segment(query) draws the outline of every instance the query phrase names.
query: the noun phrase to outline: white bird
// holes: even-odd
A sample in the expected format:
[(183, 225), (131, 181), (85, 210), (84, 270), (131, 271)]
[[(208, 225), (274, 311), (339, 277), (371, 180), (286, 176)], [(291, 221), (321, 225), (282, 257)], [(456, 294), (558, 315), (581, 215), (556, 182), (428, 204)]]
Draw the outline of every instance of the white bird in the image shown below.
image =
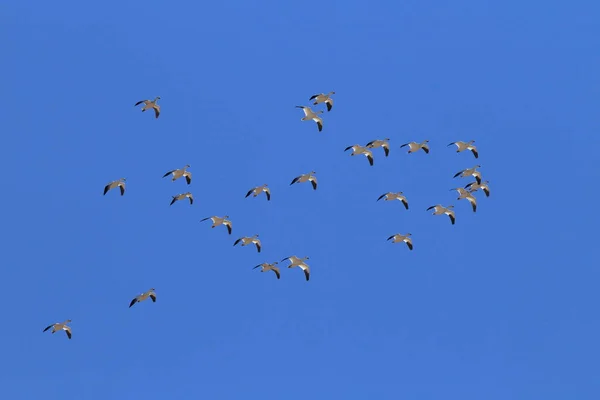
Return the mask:
[(311, 173), (303, 174), (294, 178), (290, 184), (291, 186), (295, 183), (303, 183), (307, 181), (310, 181), (313, 187), (313, 190), (316, 190), (318, 184), (317, 179), (315, 175), (317, 173), (314, 171), (309, 172)]
[(332, 90), (330, 93), (324, 94), (325, 93), (316, 94), (310, 97), (309, 100), (315, 100), (313, 104), (313, 105), (317, 105), (321, 103), (326, 103), (328, 113), (332, 109), (333, 105), (333, 100), (330, 96), (336, 93)]
[(115, 188), (118, 187), (120, 188), (121, 196), (123, 196), (125, 192), (125, 183), (126, 179), (125, 178), (121, 178), (121, 179), (113, 181), (106, 185), (104, 189), (104, 196), (110, 190)]
[(257, 234), (251, 237), (244, 237), (240, 238), (235, 241), (233, 246), (235, 246), (239, 243), (242, 242), (241, 246), (246, 246), (251, 244), (255, 244), (258, 253), (262, 252), (261, 251), (261, 241), (258, 239), (259, 235)]
[(135, 297), (130, 303), (129, 308), (131, 308), (135, 303), (143, 301), (151, 297), (152, 301), (152, 302), (156, 302), (156, 295), (155, 290), (156, 289), (152, 288), (150, 290)]
[(178, 179), (182, 177), (185, 177), (188, 185), (191, 184), (192, 175), (190, 171), (185, 170), (191, 166), (187, 165), (180, 169), (171, 170), (163, 175), (163, 178), (168, 176), (168, 175), (172, 174), (172, 181), (176, 181)]
[(216, 216), (211, 216), (213, 217), (207, 217), (202, 219), (200, 222), (210, 219), (211, 220), (213, 224), (210, 228), (214, 228), (217, 226), (221, 225), (225, 225), (228, 229), (228, 233), (231, 234), (232, 232), (232, 224), (230, 220), (228, 220), (229, 216), (220, 217)]
[(322, 119), (317, 115), (323, 113), (322, 109), (316, 112), (314, 112), (310, 107), (302, 106), (296, 106), (296, 108), (302, 108), (304, 112), (305, 116), (300, 120), (303, 121), (307, 121), (312, 120), (316, 122), (319, 131), (322, 131), (323, 125)]
[(183, 193), (173, 196), (172, 195), (172, 200), (170, 204), (171, 205), (172, 205), (177, 201), (182, 200), (186, 198), (188, 198), (191, 206), (193, 204), (194, 200), (193, 196), (191, 192), (185, 192), (187, 193)]
[(366, 144), (367, 149), (368, 148), (373, 148), (382, 147), (384, 151), (386, 158), (389, 154), (389, 138), (385, 138), (385, 139), (378, 140), (374, 140)]
[(477, 147), (472, 144), (476, 141), (472, 140), (468, 142), (458, 141), (450, 143), (448, 146), (454, 145), (458, 146), (456, 151), (457, 153), (461, 152), (465, 150), (470, 150), (476, 158), (478, 158), (478, 154)]
[(464, 186), (472, 193), (480, 189), (484, 191), (484, 192), (487, 198), (490, 194), (489, 185), (488, 187), (489, 181), (487, 181), (487, 180), (480, 183), (475, 182), (471, 182)]
[(464, 199), (468, 200), (472, 206), (473, 212), (476, 212), (477, 207), (477, 203), (476, 199), (471, 193), (471, 192), (463, 188), (458, 187), (460, 188), (455, 188), (450, 190), (456, 190), (459, 194), (459, 198), (458, 196), (457, 200)]
[(365, 147), (358, 145), (352, 145), (354, 146), (349, 146), (343, 151), (346, 151), (350, 149), (352, 149), (352, 151), (351, 156), (360, 155), (362, 155), (361, 154), (366, 156), (368, 160), (370, 165), (373, 166), (373, 155), (371, 151)]
[(480, 172), (475, 169), (480, 168), (482, 167), (479, 165), (477, 165), (472, 168), (470, 168), (457, 172), (454, 176), (454, 178), (459, 177), (466, 177), (473, 176), (476, 180), (478, 184), (480, 184), (482, 179), (481, 174)]
[(157, 102), (160, 98), (160, 96), (158, 96), (153, 100), (143, 100), (139, 101), (134, 105), (137, 106), (143, 103), (144, 103), (144, 107), (140, 111), (144, 112), (149, 109), (154, 109), (155, 113), (155, 118), (158, 118), (160, 114), (160, 107), (157, 103)]
[(270, 201), (271, 196), (270, 189), (269, 189), (267, 183), (249, 190), (246, 195), (245, 198), (249, 197), (252, 193), (253, 197), (257, 197), (260, 193), (264, 192), (266, 195), (268, 201)]
[(400, 148), (402, 148), (406, 146), (410, 146), (409, 147), (408, 153), (413, 153), (419, 151), (421, 148), (425, 153), (429, 153), (429, 146), (426, 144), (430, 141), (429, 140), (425, 140), (425, 141), (421, 143), (413, 142), (406, 143), (400, 146)]
[(293, 255), (285, 258), (281, 260), (282, 262), (286, 260), (290, 260), (290, 266), (289, 264), (288, 268), (299, 267), (302, 269), (305, 275), (306, 281), (309, 281), (310, 273), (310, 268), (304, 261), (309, 259), (308, 255), (302, 258), (298, 258), (298, 257)]
[(276, 275), (278, 280), (279, 278), (280, 280), (280, 272), (279, 268), (275, 266), (276, 264), (277, 266), (278, 262), (273, 262), (275, 263), (263, 263), (258, 265), (252, 268), (255, 269), (262, 266), (261, 271), (262, 272), (266, 272), (270, 270), (272, 270)]
[(453, 226), (455, 223), (455, 214), (453, 210), (454, 206), (450, 205), (446, 207), (444, 207), (438, 204), (439, 205), (432, 206), (426, 209), (429, 210), (434, 209), (433, 215), (440, 215), (444, 214), (448, 215)]
[(398, 200), (402, 202), (407, 210), (409, 209), (408, 203), (406, 198), (403, 194), (403, 192), (388, 192), (383, 194), (376, 200), (378, 201), (382, 199), (383, 198), (385, 198), (385, 201), (389, 201)]
[(58, 331), (63, 329), (70, 340), (72, 336), (70, 327), (65, 324), (71, 323), (71, 319), (69, 319), (61, 323), (55, 323), (48, 326), (42, 331), (45, 332), (51, 328), (52, 328), (51, 334), (52, 333), (53, 334)]
[(406, 243), (409, 249), (413, 250), (412, 238), (411, 240), (410, 236), (413, 234), (409, 233), (408, 233), (404, 235), (397, 233), (399, 234), (392, 235), (387, 239), (388, 241), (392, 239), (392, 243), (395, 243), (402, 242)]

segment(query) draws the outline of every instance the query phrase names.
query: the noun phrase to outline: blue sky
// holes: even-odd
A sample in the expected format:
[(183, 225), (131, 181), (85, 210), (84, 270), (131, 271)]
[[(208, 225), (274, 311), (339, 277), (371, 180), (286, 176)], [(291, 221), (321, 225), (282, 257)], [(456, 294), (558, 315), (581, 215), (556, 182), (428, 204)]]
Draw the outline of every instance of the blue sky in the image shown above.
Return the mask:
[[(33, 2), (4, 3), (0, 15), (3, 91), (0, 101), (4, 180), (1, 290), (2, 310), (0, 397), (14, 399), (196, 398), (223, 399), (544, 399), (597, 399), (600, 395), (598, 294), (597, 199), (600, 91), (598, 2), (584, 1), (342, 1), (291, 3), (276, 1), (164, 2)], [(452, 175), (477, 163), (490, 183), (491, 197), (476, 193), (480, 205), (476, 214), (449, 189), (470, 182)], [(336, 90), (334, 109), (325, 115), (322, 133), (293, 106), (308, 105), (311, 94)], [(293, 255), (310, 256), (311, 280), (306, 282), (300, 270), (283, 268), (281, 280), (251, 267)], [(376, 148), (374, 166), (343, 151), (344, 147), (384, 137), (392, 138), (389, 158)], [(171, 196), (189, 190), (183, 179), (173, 183), (162, 174), (190, 163), (195, 204), (180, 202), (169, 208)], [(134, 107), (136, 101), (161, 95), (162, 114), (158, 120)], [(456, 226), (424, 210), (436, 203), (456, 204)], [(73, 339), (41, 332), (47, 324), (72, 318)], [(450, 141), (476, 139), (480, 158), (445, 147)], [(259, 233), (264, 251), (231, 246), (236, 238)], [(411, 207), (375, 201), (386, 191), (404, 191)], [(430, 139), (431, 154), (407, 154), (401, 143)], [(233, 235), (199, 219), (228, 214), (233, 222)], [(293, 177), (315, 169), (320, 187), (314, 192), (308, 183), (288, 186)], [(102, 195), (104, 184), (126, 176), (128, 193)], [(134, 295), (154, 286), (159, 300), (127, 307)], [(415, 250), (385, 241), (388, 235), (412, 232)], [(267, 182), (273, 199), (243, 197), (250, 188)]]

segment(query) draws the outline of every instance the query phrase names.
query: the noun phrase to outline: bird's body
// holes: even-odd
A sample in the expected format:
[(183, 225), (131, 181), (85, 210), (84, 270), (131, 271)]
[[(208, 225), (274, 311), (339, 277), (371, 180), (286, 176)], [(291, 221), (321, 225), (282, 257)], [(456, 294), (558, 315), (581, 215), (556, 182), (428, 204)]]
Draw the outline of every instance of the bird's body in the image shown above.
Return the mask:
[(404, 235), (397, 233), (399, 234), (392, 235), (386, 240), (392, 240), (392, 244), (393, 243), (403, 242), (406, 243), (409, 249), (413, 250), (412, 238), (411, 240), (410, 236), (413, 234), (409, 233), (408, 233)]
[(115, 188), (118, 187), (120, 188), (121, 196), (123, 196), (125, 192), (125, 183), (126, 179), (125, 178), (121, 178), (121, 179), (113, 181), (106, 185), (104, 189), (103, 195), (107, 195), (105, 194), (110, 190)]
[(261, 271), (262, 272), (273, 271), (276, 275), (278, 280), (279, 278), (280, 280), (280, 272), (279, 268), (275, 266), (276, 264), (277, 266), (278, 262), (275, 262), (271, 263), (263, 263), (258, 265), (252, 268), (255, 269), (262, 266)]
[(271, 196), (270, 189), (269, 190), (267, 183), (249, 190), (246, 195), (246, 198), (253, 194), (253, 197), (257, 197), (260, 193), (264, 192), (266, 195), (268, 201), (270, 201)]
[(472, 207), (473, 212), (476, 212), (477, 207), (477, 203), (476, 199), (472, 194), (471, 192), (463, 188), (458, 187), (460, 188), (451, 189), (451, 190), (455, 190), (458, 192), (459, 196), (456, 200), (464, 199), (468, 200)]
[(473, 143), (476, 141), (472, 140), (468, 142), (458, 141), (448, 144), (448, 146), (454, 145), (458, 146), (456, 152), (458, 153), (466, 150), (470, 150), (477, 159), (478, 157), (478, 153), (477, 148)]
[(292, 185), (295, 183), (303, 183), (309, 181), (310, 181), (313, 187), (313, 191), (317, 189), (317, 183), (318, 185), (317, 179), (315, 175), (316, 173), (314, 170), (309, 173), (298, 176), (292, 180), (293, 181), (289, 184)]
[(316, 94), (310, 97), (309, 100), (314, 100), (314, 101), (313, 105), (317, 105), (321, 103), (326, 103), (328, 113), (332, 109), (333, 105), (333, 100), (330, 96), (336, 93), (332, 91), (326, 94), (324, 93)]
[(130, 303), (129, 308), (131, 308), (135, 303), (140, 302), (146, 300), (151, 297), (152, 301), (152, 302), (156, 302), (156, 295), (155, 290), (156, 289), (152, 288), (151, 289), (135, 297)]
[(352, 145), (354, 146), (349, 146), (343, 151), (346, 151), (352, 149), (352, 151), (351, 156), (360, 155), (365, 155), (368, 160), (370, 165), (373, 166), (374, 161), (372, 151), (371, 151), (367, 148), (363, 146), (357, 145)]
[(257, 234), (251, 237), (243, 237), (238, 239), (234, 242), (234, 246), (241, 242), (241, 246), (246, 246), (252, 244), (253, 244), (257, 247), (257, 252), (260, 253), (261, 251), (262, 245), (260, 240), (258, 239), (259, 235)]
[(61, 323), (55, 323), (48, 326), (42, 331), (45, 332), (51, 328), (52, 328), (51, 334), (52, 333), (53, 334), (58, 331), (63, 330), (64, 330), (69, 340), (72, 337), (71, 328), (66, 325), (72, 321), (69, 319), (65, 321)]
[(490, 190), (488, 185), (489, 181), (488, 182), (487, 180), (480, 183), (474, 182), (469, 183), (464, 187), (467, 189), (472, 193), (475, 192), (480, 189), (485, 193), (486, 197), (489, 197), (490, 193)]
[(301, 121), (307, 121), (312, 120), (316, 122), (319, 131), (322, 131), (323, 125), (322, 119), (317, 115), (324, 113), (320, 110), (315, 112), (309, 107), (303, 106), (296, 106), (296, 108), (301, 108), (306, 116), (301, 119)]
[(211, 219), (212, 223), (212, 224), (211, 228), (215, 228), (215, 227), (220, 225), (224, 225), (228, 228), (228, 233), (231, 234), (232, 232), (232, 224), (230, 220), (228, 220), (229, 216), (220, 217), (216, 216), (211, 216), (213, 217), (207, 217), (201, 220), (200, 222)]
[(480, 164), (475, 166), (458, 172), (454, 175), (454, 178), (459, 177), (466, 177), (473, 176), (476, 180), (478, 184), (480, 184), (482, 179), (481, 174), (477, 169), (477, 168), (481, 168)]
[(184, 168), (169, 171), (163, 175), (163, 178), (166, 177), (171, 174), (172, 176), (172, 181), (176, 181), (178, 179), (182, 177), (185, 177), (188, 185), (191, 184), (192, 176), (191, 172), (185, 170), (191, 166), (187, 165), (183, 167)]
[(282, 262), (286, 260), (290, 260), (290, 265), (288, 265), (288, 268), (300, 267), (303, 271), (305, 275), (306, 281), (308, 281), (310, 277), (310, 267), (304, 262), (310, 258), (307, 256), (301, 258), (293, 255), (285, 258), (281, 260)]
[(150, 109), (154, 109), (155, 113), (155, 118), (158, 118), (160, 114), (160, 107), (157, 103), (161, 96), (157, 96), (154, 100), (143, 100), (139, 101), (134, 105), (137, 106), (143, 103), (145, 107), (142, 107), (141, 111), (144, 112)]
[(376, 200), (378, 201), (384, 198), (385, 201), (390, 201), (397, 200), (401, 201), (407, 210), (408, 210), (409, 206), (406, 198), (403, 194), (403, 192), (388, 192), (383, 194)]
[(194, 200), (193, 196), (191, 192), (185, 192), (187, 193), (183, 193), (173, 196), (172, 195), (172, 200), (170, 204), (171, 205), (172, 205), (177, 201), (184, 200), (182, 199), (188, 198), (191, 206), (193, 204)]
[(439, 205), (432, 206), (426, 209), (428, 210), (434, 209), (433, 215), (438, 215), (447, 214), (450, 219), (453, 226), (455, 223), (455, 214), (453, 210), (454, 206), (450, 205), (446, 207), (443, 206), (438, 204)]
[(385, 138), (385, 139), (378, 140), (374, 140), (366, 144), (367, 149), (368, 148), (375, 148), (382, 147), (384, 151), (386, 158), (389, 154), (389, 138)]
[(428, 154), (430, 150), (428, 144), (429, 140), (426, 140), (420, 143), (414, 142), (405, 143), (399, 147), (402, 148), (408, 146), (409, 148), (408, 153), (413, 153), (418, 151), (422, 149), (424, 152)]

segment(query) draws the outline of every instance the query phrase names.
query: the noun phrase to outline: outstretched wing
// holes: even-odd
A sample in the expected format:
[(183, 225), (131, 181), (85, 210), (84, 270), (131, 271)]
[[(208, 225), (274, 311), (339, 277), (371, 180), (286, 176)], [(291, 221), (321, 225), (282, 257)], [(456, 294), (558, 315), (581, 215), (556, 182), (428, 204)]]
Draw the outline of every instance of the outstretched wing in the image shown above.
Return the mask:
[(408, 210), (409, 206), (408, 207), (408, 202), (404, 199), (401, 200), (407, 210)]

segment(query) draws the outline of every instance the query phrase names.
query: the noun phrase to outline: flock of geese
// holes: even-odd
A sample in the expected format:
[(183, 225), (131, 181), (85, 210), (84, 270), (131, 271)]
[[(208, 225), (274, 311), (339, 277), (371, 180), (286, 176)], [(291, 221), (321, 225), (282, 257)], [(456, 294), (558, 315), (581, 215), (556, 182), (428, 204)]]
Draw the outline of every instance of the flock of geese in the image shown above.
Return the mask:
[[(450, 190), (459, 192), (457, 200), (466, 200), (471, 204), (473, 213), (477, 211), (477, 202), (474, 193), (481, 189), (488, 198), (490, 194), (488, 181), (482, 181), (482, 176), (478, 169), (481, 165), (476, 165), (458, 172), (453, 176), (463, 178), (474, 177), (475, 181)], [(299, 257), (292, 255), (279, 261), (267, 262), (257, 265), (252, 269), (261, 268), (261, 272), (272, 271), (279, 280), (281, 276), (281, 272), (278, 266), (279, 262), (289, 261), (288, 269), (298, 267), (303, 270), (307, 282), (310, 278), (310, 268), (306, 261), (309, 257)], [(346, 147), (344, 151), (352, 150), (351, 156), (364, 155), (372, 167), (374, 163), (373, 149), (382, 148), (387, 158), (390, 151), (389, 138), (372, 140), (363, 146), (358, 144)], [(315, 111), (307, 106), (295, 106), (302, 109), (305, 115), (300, 121), (314, 121), (320, 133), (323, 128), (322, 110)], [(188, 186), (192, 183), (192, 173), (188, 170), (189, 164), (181, 168), (172, 170), (165, 173), (162, 178), (170, 176), (172, 183), (184, 177)], [(316, 94), (308, 98), (314, 105), (325, 104), (328, 113), (333, 109), (333, 92)], [(429, 207), (426, 211), (433, 210), (433, 215), (447, 215), (454, 226), (456, 219), (453, 205), (444, 206), (437, 204)], [(258, 234), (250, 236), (240, 237), (234, 241), (233, 246), (239, 245), (243, 246), (254, 245), (259, 254), (263, 247)], [(460, 141), (452, 142), (447, 146), (456, 146), (456, 152), (470, 151), (477, 160), (479, 156), (475, 141), (471, 140), (467, 142)], [(220, 217), (214, 216), (203, 218), (201, 222), (209, 220), (212, 222), (211, 228), (222, 226), (226, 227), (229, 235), (232, 235), (232, 223), (228, 215)], [(319, 185), (314, 171), (294, 177), (289, 186), (300, 183), (310, 182), (314, 191)], [(426, 155), (430, 153), (429, 140), (421, 142), (411, 142), (403, 144), (399, 148), (408, 147), (408, 154), (422, 150)], [(377, 200), (391, 201), (398, 200), (404, 205), (405, 209), (409, 210), (409, 202), (402, 192), (389, 192), (381, 195)], [(143, 104), (141, 111), (153, 110), (157, 119), (160, 115), (161, 109), (157, 102), (161, 98), (157, 96), (154, 100), (142, 100), (137, 102), (135, 106)], [(271, 193), (268, 183), (249, 189), (245, 197), (256, 197), (264, 193), (267, 201), (271, 201)], [(43, 332), (50, 330), (54, 333), (63, 330), (71, 340), (72, 334), (69, 324), (72, 320), (68, 319), (63, 322), (57, 322), (46, 327)], [(138, 295), (131, 300), (129, 308), (138, 303), (150, 299), (155, 303), (157, 298), (155, 289), (151, 288), (147, 291)], [(122, 197), (126, 191), (126, 178), (121, 178), (105, 185), (103, 195), (114, 189), (118, 188)], [(409, 249), (413, 251), (412, 233), (403, 234), (398, 233), (387, 237), (394, 243), (404, 242)], [(190, 191), (172, 196), (171, 206), (178, 201), (188, 199), (191, 206), (195, 199)]]

